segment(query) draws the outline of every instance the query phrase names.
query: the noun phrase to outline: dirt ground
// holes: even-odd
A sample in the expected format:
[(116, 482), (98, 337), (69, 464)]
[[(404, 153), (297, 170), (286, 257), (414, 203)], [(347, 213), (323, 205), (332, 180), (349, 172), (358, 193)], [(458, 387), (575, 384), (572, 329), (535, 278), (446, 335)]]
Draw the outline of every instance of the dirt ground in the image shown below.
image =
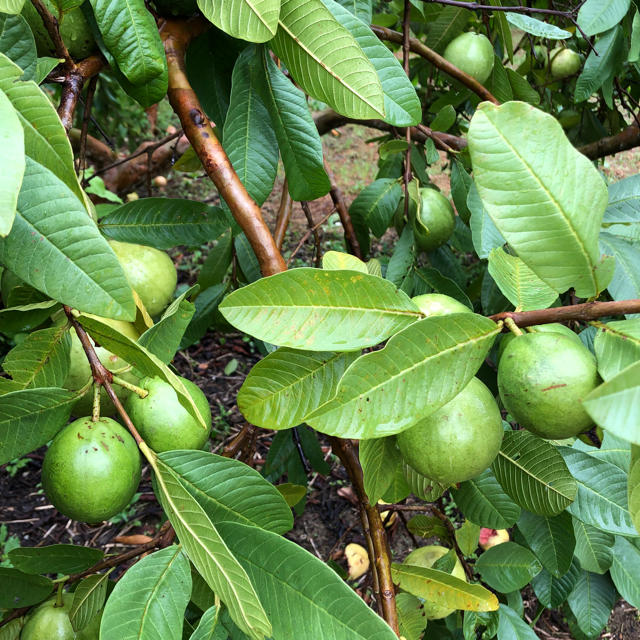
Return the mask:
[[(6, 562), (6, 552), (18, 544), (25, 546), (70, 543), (100, 547), (108, 552), (119, 552), (154, 535), (161, 523), (162, 514), (151, 489), (149, 468), (145, 467), (139, 493), (126, 511), (96, 527), (68, 520), (49, 505), (41, 490), (40, 471), (44, 450), (40, 450), (19, 461), (0, 468), (0, 565)], [(176, 355), (175, 365), (180, 373), (196, 382), (208, 397), (214, 417), (214, 429), (210, 449), (217, 453), (242, 428), (243, 420), (234, 400), (248, 370), (260, 357), (251, 341), (241, 335), (209, 332), (200, 343)], [(307, 502), (303, 512), (296, 516), (294, 529), (286, 535), (324, 561), (333, 560), (346, 567), (342, 551), (349, 542), (364, 543), (357, 514), (344, 470), (333, 458), (327, 445), (321, 438), (322, 450), (331, 466), (330, 475), (312, 474)], [(349, 203), (375, 175), (377, 158), (376, 145), (366, 140), (379, 132), (348, 127), (335, 134), (327, 136), (325, 142), (328, 160)], [(611, 640), (632, 640), (640, 637), (638, 611), (622, 601), (617, 604), (602, 637)], [(545, 611), (534, 629), (543, 640), (568, 640), (572, 638), (566, 619), (557, 611)], [(153, 195), (208, 197), (209, 188), (203, 180), (190, 181), (182, 175), (170, 174), (166, 190)], [(412, 537), (401, 519), (397, 519), (389, 530), (391, 549), (395, 560), (402, 560), (412, 547), (430, 542)], [(626, 152), (604, 164), (603, 170), (609, 179), (617, 180), (640, 171), (640, 152)], [(284, 252), (288, 259), (309, 228), (300, 206), (296, 205)], [(342, 231), (330, 218), (321, 238), (323, 251), (342, 248)], [(252, 465), (260, 469), (264, 464), (274, 432), (260, 431)], [(278, 207), (282, 181), (279, 176), (273, 195), (263, 207), (266, 220), (272, 227)], [(192, 283), (194, 255), (177, 254), (181, 281)], [(310, 204), (314, 221), (319, 221), (333, 209), (328, 196)], [(294, 257), (297, 262), (312, 264), (314, 244), (310, 236)], [(432, 180), (448, 194), (448, 179), (443, 161), (433, 169)], [(525, 592), (525, 609), (529, 616), (534, 616), (538, 605), (532, 592)], [(367, 599), (370, 578), (367, 573), (355, 586)], [(378, 250), (385, 248), (384, 239)]]

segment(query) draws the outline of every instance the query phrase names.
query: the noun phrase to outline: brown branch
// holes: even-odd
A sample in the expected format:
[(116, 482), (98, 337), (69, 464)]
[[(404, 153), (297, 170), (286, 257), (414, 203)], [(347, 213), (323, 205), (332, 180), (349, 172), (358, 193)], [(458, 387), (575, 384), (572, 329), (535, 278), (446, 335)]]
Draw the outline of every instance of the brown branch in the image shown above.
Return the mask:
[(75, 68), (75, 64), (60, 34), (58, 19), (52, 15), (42, 0), (31, 0), (34, 7), (38, 13), (49, 36), (53, 43), (56, 57), (65, 59), (65, 66), (69, 72)]
[(307, 201), (301, 201), (300, 203), (306, 218), (310, 232), (314, 235), (315, 255), (315, 267), (320, 269), (322, 262), (322, 258), (321, 239), (319, 229), (319, 225), (315, 224)]
[(334, 211), (336, 209), (331, 209), (314, 227), (308, 229), (302, 237), (289, 257), (287, 261), (287, 268), (295, 256), (304, 244), (314, 231), (326, 221)]
[(103, 67), (104, 63), (102, 58), (96, 54), (81, 61), (68, 70), (61, 87), (61, 99), (57, 110), (61, 121), (67, 132), (71, 129), (73, 122), (73, 117), (80, 96), (87, 80), (98, 74)]
[(274, 232), (274, 240), (279, 251), (281, 251), (287, 229), (290, 221), (293, 209), (293, 200), (289, 192), (287, 179), (285, 178), (282, 189), (280, 204), (276, 220)]
[(640, 145), (640, 127), (634, 123), (622, 131), (616, 134), (579, 147), (578, 150), (587, 157), (591, 159), (596, 159), (634, 148)]
[[(574, 320), (586, 322), (608, 316), (614, 316), (633, 313), (640, 313), (640, 298), (622, 301), (604, 302), (593, 302), (553, 308), (519, 312), (504, 312), (493, 315), (489, 317), (496, 322), (510, 317), (519, 328), (550, 323), (564, 322)], [(508, 332), (506, 325), (503, 330)]]
[[(375, 593), (381, 614), (395, 633), (399, 636), (398, 618), (395, 599), (395, 590), (391, 576), (391, 562), (385, 530), (378, 510), (375, 505), (371, 505), (364, 488), (362, 467), (351, 441), (330, 437), (331, 446), (342, 462), (346, 469), (361, 506), (361, 517), (363, 526), (370, 539), (369, 554), (373, 575), (378, 577), (378, 588)], [(374, 578), (374, 591), (376, 583)]]
[(266, 224), (257, 205), (251, 198), (233, 168), (208, 119), (204, 113), (197, 96), (187, 78), (185, 67), (185, 53), (186, 47), (191, 38), (197, 35), (198, 29), (188, 21), (168, 20), (161, 25), (160, 33), (164, 43), (168, 66), (169, 79), (168, 96), (170, 104), (180, 120), (186, 135), (202, 163), (205, 170), (216, 186), (221, 196), (229, 206), (234, 217), (246, 235), (259, 262), (262, 274), (266, 276), (285, 271), (286, 265)]
[(230, 458), (234, 458), (242, 450), (243, 450), (247, 442), (251, 440), (256, 429), (253, 425), (246, 423), (229, 444), (225, 446), (223, 451), (222, 456)]
[(98, 76), (96, 75), (90, 78), (84, 109), (84, 112), (80, 135), (80, 147), (78, 161), (78, 168), (83, 180), (86, 168), (86, 155), (88, 128), (91, 116), (91, 112), (93, 100), (97, 85)]
[(553, 9), (536, 8), (532, 8), (520, 5), (514, 6), (502, 6), (486, 5), (476, 2), (466, 2), (463, 0), (421, 0), (426, 3), (432, 3), (463, 8), (471, 10), (512, 12), (516, 13), (535, 14), (542, 14), (558, 16), (571, 19), (573, 13), (576, 9), (568, 11), (557, 10)]
[[(416, 53), (447, 74), (460, 82), (477, 94), (481, 98), (496, 104), (500, 104), (493, 94), (474, 78), (451, 63), (439, 54), (415, 38), (410, 38), (409, 43), (411, 52)], [(403, 44), (403, 34), (392, 30), (388, 28), (375, 25), (371, 25), (372, 31), (381, 39), (399, 44)]]

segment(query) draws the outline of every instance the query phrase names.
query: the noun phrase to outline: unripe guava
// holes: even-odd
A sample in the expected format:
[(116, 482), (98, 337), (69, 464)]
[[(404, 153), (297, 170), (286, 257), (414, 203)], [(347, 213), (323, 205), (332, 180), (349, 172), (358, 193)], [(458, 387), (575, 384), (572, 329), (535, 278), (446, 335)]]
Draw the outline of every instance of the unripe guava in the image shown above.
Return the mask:
[(552, 77), (556, 79), (562, 79), (576, 74), (580, 69), (582, 62), (579, 54), (572, 50), (567, 48), (556, 48), (550, 52), (550, 69)]
[(460, 393), (434, 413), (397, 435), (397, 443), (406, 462), (418, 472), (435, 481), (445, 485), (450, 485), (476, 477), (490, 466), (499, 451), (503, 436), (503, 429), (500, 411), (489, 389), (478, 378), (474, 378)]
[(557, 119), (558, 121), (564, 129), (569, 129), (579, 124), (581, 120), (581, 114), (573, 109), (564, 109), (558, 114)]
[(140, 455), (135, 441), (126, 429), (110, 418), (100, 418), (96, 423), (86, 416), (73, 422), (59, 432), (45, 455), (42, 470), (42, 482), (45, 493), (53, 505), (62, 513), (72, 519), (95, 524), (111, 517), (121, 511), (131, 500), (139, 484), (141, 471)]
[(20, 640), (75, 640), (76, 636), (69, 618), (69, 614), (74, 598), (73, 594), (64, 593), (62, 597), (63, 605), (56, 608), (56, 597), (52, 597), (41, 604), (27, 616), (25, 625), (22, 630), (20, 636)]
[(159, 378), (146, 377), (140, 381), (140, 386), (149, 392), (145, 399), (134, 393), (127, 398), (126, 409), (141, 436), (154, 451), (159, 452), (178, 449), (201, 449), (207, 441), (212, 424), (210, 407), (204, 393), (192, 382), (185, 378), (180, 378), (207, 424), (207, 429), (203, 428), (179, 402), (177, 394), (171, 385)]
[(426, 251), (432, 251), (445, 243), (451, 235), (455, 227), (455, 215), (449, 200), (439, 192), (430, 188), (420, 189), (421, 199), (421, 210), (418, 219), (414, 220), (414, 231), (416, 243), (419, 249)]
[[(582, 341), (578, 335), (566, 326), (559, 323), (548, 323), (550, 324), (536, 325), (525, 329), (525, 333), (548, 333), (564, 335), (572, 340), (578, 345), (583, 346)], [(497, 361), (499, 362), (506, 348), (516, 337), (515, 333), (510, 332), (501, 336), (498, 351)]]
[(492, 72), (494, 64), (494, 51), (491, 42), (486, 36), (472, 32), (466, 32), (457, 37), (448, 44), (444, 52), (444, 58), (482, 84), (488, 79)]
[(472, 310), (462, 303), (451, 297), (443, 294), (435, 293), (429, 293), (416, 296), (412, 298), (413, 302), (426, 317), (446, 315), (453, 313), (472, 313)]
[(131, 286), (138, 294), (150, 316), (158, 316), (170, 302), (177, 283), (177, 273), (171, 258), (164, 252), (148, 246), (120, 242), (113, 240), (109, 242), (119, 261)]
[[(413, 550), (405, 559), (403, 564), (427, 568), (431, 568), (435, 562), (448, 553), (451, 550), (439, 545), (429, 545)], [(425, 600), (424, 603), (424, 613), (426, 618), (431, 620), (444, 618), (451, 614), (456, 609), (449, 609), (437, 603)], [(464, 569), (458, 557), (450, 574), (453, 576), (462, 580), (466, 581), (466, 577)]]
[(588, 349), (567, 336), (554, 333), (543, 333), (535, 332), (516, 337), (506, 346), (498, 367), (498, 385), (501, 399), (505, 407), (518, 423), (540, 437), (551, 439), (560, 439), (574, 436), (590, 428), (593, 422), (580, 403), (600, 382), (594, 357)]

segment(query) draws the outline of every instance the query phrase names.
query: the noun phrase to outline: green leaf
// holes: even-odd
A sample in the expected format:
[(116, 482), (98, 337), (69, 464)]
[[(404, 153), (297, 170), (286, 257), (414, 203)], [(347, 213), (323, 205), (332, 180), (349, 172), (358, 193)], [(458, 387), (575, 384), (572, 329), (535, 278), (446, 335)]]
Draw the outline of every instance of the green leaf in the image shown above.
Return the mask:
[(221, 608), (214, 605), (205, 611), (201, 618), (195, 631), (190, 637), (190, 640), (228, 640), (227, 632), (219, 621)]
[(221, 283), (224, 279), (230, 267), (232, 260), (233, 237), (231, 228), (228, 228), (217, 238), (215, 246), (210, 250), (199, 272), (197, 282), (203, 290)]
[(117, 583), (106, 604), (102, 618), (99, 637), (103, 640), (136, 640), (142, 638), (165, 638), (169, 640), (181, 640), (184, 614), (191, 592), (191, 577), (189, 563), (180, 546), (173, 545), (145, 557), (128, 570)]
[(0, 630), (0, 640), (18, 640), (22, 628), (24, 624), (24, 618), (18, 618), (7, 622)]
[(359, 457), (363, 472), (365, 491), (371, 503), (376, 504), (386, 493), (393, 481), (396, 470), (402, 465), (402, 458), (396, 446), (395, 437), (382, 438), (362, 441), (359, 448)]
[(506, 20), (518, 29), (542, 38), (557, 40), (570, 38), (573, 35), (567, 31), (547, 22), (542, 21), (526, 15), (510, 12), (506, 12)]
[(364, 22), (333, 0), (323, 0), (324, 5), (329, 9), (338, 22), (348, 29), (375, 68), (381, 83), (384, 96), (385, 121), (394, 126), (401, 127), (412, 126), (421, 122), (422, 118), (421, 105), (413, 85), (405, 73), (399, 61), (394, 55), (369, 28), (369, 22)]
[(572, 517), (565, 511), (554, 517), (539, 516), (524, 510), (518, 522), (518, 528), (524, 537), (529, 547), (540, 561), (545, 569), (555, 577), (559, 578), (569, 570), (572, 560), (576, 543), (572, 526)]
[(354, 350), (376, 344), (418, 319), (421, 314), (406, 295), (400, 292), (390, 283), (378, 277), (350, 271), (328, 271), (306, 268), (298, 268), (262, 279), (230, 294), (219, 307), (225, 319), (238, 329), (269, 343), (315, 351), (338, 350)]
[(25, 0), (0, 0), (0, 12), (11, 14), (19, 14), (24, 4)]
[(535, 309), (545, 309), (552, 305), (557, 298), (557, 293), (537, 276), (520, 258), (509, 254), (501, 247), (491, 251), (488, 262), (488, 268), (489, 272), (504, 295), (513, 305), (516, 309), (524, 311)]
[(32, 574), (51, 573), (58, 573), (67, 574), (78, 573), (91, 567), (102, 559), (104, 554), (101, 550), (70, 544), (57, 544), (43, 547), (19, 547), (12, 550), (7, 554), (13, 566), (24, 573)]
[(601, 33), (608, 30), (616, 25), (623, 19), (630, 7), (630, 0), (587, 0), (582, 5), (578, 13), (577, 21), (585, 35), (590, 36)]
[(484, 582), (494, 589), (506, 593), (523, 588), (536, 575), (541, 571), (542, 565), (533, 553), (528, 549), (513, 542), (505, 542), (489, 549), (482, 553), (475, 565), (476, 570), (480, 573)]
[[(17, 333), (34, 329), (41, 325), (45, 321), (60, 307), (60, 304), (52, 300), (46, 300), (42, 301), (5, 309), (0, 309), (0, 332), (12, 337)], [(42, 299), (46, 297), (41, 294)]]
[(463, 554), (469, 556), (473, 554), (478, 547), (479, 540), (480, 526), (467, 519), (463, 523), (460, 528), (456, 529), (455, 534), (455, 539)]
[(260, 427), (279, 430), (293, 427), (301, 423), (305, 417), (330, 399), (335, 393), (339, 381), (346, 369), (357, 357), (359, 353), (311, 352), (281, 347), (267, 356), (253, 367), (244, 382), (237, 396), (238, 408), (248, 421)]
[(339, 4), (349, 10), (352, 14), (356, 16), (366, 24), (371, 23), (372, 17), (372, 0), (338, 0)]
[(410, 491), (418, 498), (427, 502), (433, 502), (443, 495), (448, 488), (432, 480), (421, 474), (403, 461), (402, 468), (404, 476)]
[(505, 433), (501, 449), (492, 466), (493, 471), (499, 483), (515, 502), (525, 509), (539, 515), (550, 516), (558, 514), (576, 499), (577, 485), (561, 455), (551, 443), (526, 431), (509, 431)]
[(640, 533), (640, 447), (636, 446), (631, 447), (632, 452), (630, 468), (628, 478), (628, 499), (629, 509), (633, 523), (637, 532)]
[(528, 624), (521, 618), (519, 614), (510, 607), (500, 603), (499, 612), (499, 620), (497, 634), (497, 640), (538, 640), (538, 636)]
[(607, 382), (627, 367), (640, 359), (640, 317), (631, 320), (615, 321), (600, 325), (594, 341), (594, 351), (597, 359), (599, 375)]
[(640, 297), (640, 248), (637, 244), (626, 240), (610, 233), (602, 232), (600, 236), (600, 243), (601, 251), (615, 258), (615, 267), (613, 277), (608, 286), (608, 290), (614, 300), (636, 299)]
[(238, 57), (233, 71), (230, 103), (223, 131), (223, 145), (236, 172), (252, 198), (261, 206), (272, 191), (277, 172), (278, 162), (278, 145), (269, 112), (260, 92), (262, 68), (253, 47), (249, 47)]
[(576, 617), (580, 629), (589, 637), (597, 636), (602, 631), (608, 620), (616, 600), (616, 591), (609, 577), (582, 571), (579, 576), (574, 588), (568, 597), (569, 607)]
[(640, 549), (628, 540), (620, 536), (616, 536), (613, 551), (613, 561), (611, 567), (611, 577), (616, 588), (620, 595), (632, 606), (637, 608), (640, 604), (640, 582), (637, 580), (640, 575)]
[(460, 313), (420, 320), (392, 337), (383, 349), (362, 356), (350, 366), (340, 381), (334, 398), (307, 417), (308, 424), (323, 433), (349, 438), (375, 438), (400, 432), (431, 414), (450, 400), (465, 387), (483, 362), (499, 329), (491, 320), (471, 313)]
[(631, 445), (626, 441), (615, 436), (609, 432), (605, 432), (599, 448), (589, 445), (578, 439), (573, 443), (573, 448), (584, 451), (590, 455), (597, 458), (613, 464), (624, 471), (625, 473), (629, 471), (631, 454)]
[(428, 516), (420, 514), (411, 518), (407, 523), (407, 530), (414, 535), (424, 538), (429, 538), (436, 537), (445, 542), (451, 544), (451, 537), (446, 527), (442, 521), (435, 516)]
[(535, 593), (541, 604), (548, 608), (555, 608), (564, 603), (567, 597), (574, 587), (580, 574), (580, 568), (578, 563), (574, 557), (569, 571), (559, 578), (556, 578), (544, 569), (536, 576), (532, 579), (531, 585)]
[(161, 503), (182, 544), (185, 551), (198, 572), (226, 606), (233, 620), (239, 628), (251, 638), (260, 640), (271, 635), (271, 625), (252, 584), (247, 574), (232, 553), (203, 509), (181, 483), (170, 467), (148, 450), (143, 450), (154, 470)]
[(28, 23), (21, 15), (0, 15), (0, 51), (8, 57), (25, 72), (24, 73), (21, 80), (34, 80), (36, 76), (37, 66), (37, 53), (35, 40)]
[(257, 61), (256, 84), (271, 119), (284, 165), (290, 196), (297, 201), (316, 200), (329, 192), (331, 184), (324, 168), (322, 144), (318, 131), (310, 114), (305, 95), (291, 81), (286, 78), (270, 56), (268, 50), (261, 48), (257, 50)]
[(368, 264), (354, 256), (346, 253), (331, 250), (324, 253), (322, 257), (322, 268), (326, 270), (344, 270), (359, 271), (363, 273), (370, 273), (368, 269)]
[(381, 178), (367, 185), (356, 197), (350, 205), (349, 212), (355, 224), (360, 223), (370, 229), (377, 237), (381, 237), (387, 230), (402, 196), (402, 188), (397, 180), (389, 178)]
[(276, 54), (284, 63), (302, 89), (311, 96), (326, 103), (340, 113), (350, 118), (384, 118), (385, 112), (383, 90), (375, 68), (350, 32), (336, 20), (321, 0), (283, 0), (277, 33), (270, 44)]
[(159, 76), (167, 76), (167, 67), (164, 49), (153, 16), (146, 8), (143, 0), (90, 0), (94, 15), (105, 45), (116, 61), (119, 69), (132, 84), (141, 85)]
[(490, 469), (487, 469), (479, 476), (471, 480), (461, 483), (458, 489), (453, 489), (452, 494), (457, 505), (469, 520), (480, 526), (495, 529), (505, 529), (511, 527), (520, 517), (521, 509), (503, 490)]
[(226, 0), (222, 2), (215, 0), (198, 0), (198, 6), (206, 18), (221, 30), (235, 38), (256, 42), (265, 42), (272, 39), (276, 33), (280, 11), (280, 0)]
[(273, 533), (230, 522), (220, 524), (220, 531), (232, 552), (247, 571), (265, 608), (270, 612), (274, 640), (317, 640), (319, 629), (324, 640), (393, 640), (395, 636), (392, 631), (330, 567), (294, 543)]
[(575, 552), (575, 556), (578, 560), (582, 569), (593, 573), (604, 574), (611, 567), (613, 556), (613, 546), (615, 542), (614, 536), (607, 532), (585, 523), (573, 517), (573, 527), (576, 543)]
[(4, 587), (0, 591), (0, 608), (9, 609), (24, 607), (36, 604), (45, 599), (52, 592), (54, 585), (50, 579), (42, 576), (25, 574), (13, 568), (0, 567), (0, 584)]
[(200, 293), (195, 300), (195, 313), (190, 323), (187, 328), (179, 348), (183, 349), (199, 341), (213, 322), (218, 312), (218, 304), (222, 298), (226, 290), (226, 285), (222, 283), (217, 285), (210, 287)]
[(78, 631), (86, 627), (91, 621), (102, 609), (104, 605), (107, 593), (108, 581), (110, 572), (91, 575), (80, 582), (74, 593), (74, 599), (69, 614), (70, 621), (74, 630)]
[(469, 131), (469, 147), (474, 170), (474, 180), (485, 208), (499, 230), (516, 253), (538, 277), (559, 293), (575, 286), (577, 294), (583, 297), (594, 296), (605, 288), (609, 280), (606, 266), (601, 264), (598, 246), (598, 234), (607, 199), (606, 185), (592, 163), (578, 152), (568, 140), (556, 119), (524, 103), (512, 102), (497, 106), (485, 102), (480, 105), (473, 117)]
[(425, 266), (413, 271), (414, 277), (414, 295), (433, 291), (447, 295), (457, 300), (468, 307), (473, 311), (473, 306), (468, 297), (456, 282), (450, 278), (444, 275), (434, 268)]
[(443, 571), (410, 565), (400, 564), (392, 564), (391, 571), (393, 581), (402, 589), (418, 597), (435, 602), (444, 607), (468, 611), (492, 611), (498, 609), (498, 601), (495, 595), (479, 584), (470, 584)]
[(505, 239), (492, 220), (483, 204), (477, 189), (476, 184), (472, 181), (470, 184), (467, 199), (467, 205), (470, 212), (469, 224), (472, 234), (472, 241), (477, 254), (481, 258), (488, 258), (492, 250), (496, 248), (501, 247), (505, 244)]
[(607, 224), (640, 222), (640, 174), (636, 174), (609, 185), (608, 190), (609, 197), (608, 206), (604, 214), (603, 223)]
[(610, 533), (633, 536), (637, 535), (628, 510), (627, 497), (627, 478), (626, 473), (614, 465), (592, 457), (581, 451), (564, 447), (558, 447), (570, 471), (577, 483), (578, 488), (575, 500), (567, 509), (571, 514), (583, 522)]
[[(410, 286), (413, 286), (413, 278), (409, 276), (409, 272), (415, 260), (416, 254), (416, 248), (414, 238), (414, 233), (412, 225), (407, 224), (402, 231), (399, 238), (394, 247), (393, 253), (388, 263), (385, 277), (395, 285), (404, 290), (403, 284), (407, 279)], [(411, 293), (410, 288), (406, 292)]]
[(170, 198), (153, 197), (141, 199), (127, 203), (110, 211), (106, 216), (100, 219), (99, 227), (103, 234), (115, 240), (146, 245), (161, 249), (169, 249), (178, 245), (199, 246), (221, 235), (230, 226), (227, 216), (219, 207), (211, 207), (196, 201)]
[(56, 388), (28, 389), (10, 392), (0, 396), (0, 464), (3, 464), (45, 445), (67, 422), (74, 402), (77, 398), (68, 390)]
[(283, 483), (275, 486), (284, 499), (289, 507), (293, 507), (299, 503), (306, 495), (308, 487), (291, 483)]
[[(500, 37), (500, 42), (509, 59), (510, 62), (513, 63), (513, 37), (505, 13), (499, 11), (494, 14), (494, 24), (497, 28), (498, 33)], [(502, 6), (502, 0), (489, 0), (489, 4), (493, 6)]]
[(451, 196), (455, 206), (458, 216), (467, 224), (469, 223), (471, 212), (467, 204), (467, 200), (470, 188), (473, 183), (471, 176), (467, 172), (463, 164), (457, 159), (453, 159), (451, 166), (451, 176), (450, 180), (451, 188)]
[(635, 444), (640, 444), (640, 361), (636, 361), (609, 380), (590, 392), (583, 401), (583, 406), (596, 423), (618, 437)]
[(232, 521), (260, 527), (278, 533), (283, 533), (291, 529), (293, 525), (291, 511), (274, 486), (268, 482), (256, 471), (242, 462), (201, 451), (177, 450), (159, 453), (160, 460), (171, 469), (186, 490), (190, 493), (214, 524), (223, 521)]
[(442, 53), (450, 41), (463, 32), (474, 13), (466, 9), (452, 6), (444, 6), (434, 20), (430, 21), (427, 26), (427, 45), (438, 52)]
[(408, 593), (400, 592), (395, 595), (399, 623), (400, 635), (407, 640), (420, 640), (426, 625), (423, 609), (423, 603), (416, 597)]

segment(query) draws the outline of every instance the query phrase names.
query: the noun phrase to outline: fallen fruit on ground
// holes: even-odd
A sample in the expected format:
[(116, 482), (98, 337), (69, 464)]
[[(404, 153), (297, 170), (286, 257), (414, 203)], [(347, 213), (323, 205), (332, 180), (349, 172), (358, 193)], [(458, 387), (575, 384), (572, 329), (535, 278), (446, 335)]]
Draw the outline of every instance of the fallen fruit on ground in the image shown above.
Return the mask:
[(447, 46), (444, 52), (444, 58), (479, 82), (483, 83), (490, 77), (494, 63), (494, 53), (492, 43), (486, 36), (472, 32), (462, 34), (451, 41)]
[(430, 188), (425, 188), (420, 190), (421, 196), (421, 210), (418, 217), (414, 219), (413, 223), (416, 244), (420, 250), (429, 252), (435, 250), (449, 239), (455, 227), (455, 215), (449, 200), (439, 192)]
[(352, 580), (356, 580), (366, 573), (369, 570), (370, 562), (366, 549), (360, 545), (352, 542), (345, 547), (345, 555), (348, 565), (348, 577)]
[(426, 317), (445, 315), (453, 313), (472, 313), (471, 309), (457, 300), (447, 295), (436, 293), (429, 293), (416, 296), (411, 299)]

